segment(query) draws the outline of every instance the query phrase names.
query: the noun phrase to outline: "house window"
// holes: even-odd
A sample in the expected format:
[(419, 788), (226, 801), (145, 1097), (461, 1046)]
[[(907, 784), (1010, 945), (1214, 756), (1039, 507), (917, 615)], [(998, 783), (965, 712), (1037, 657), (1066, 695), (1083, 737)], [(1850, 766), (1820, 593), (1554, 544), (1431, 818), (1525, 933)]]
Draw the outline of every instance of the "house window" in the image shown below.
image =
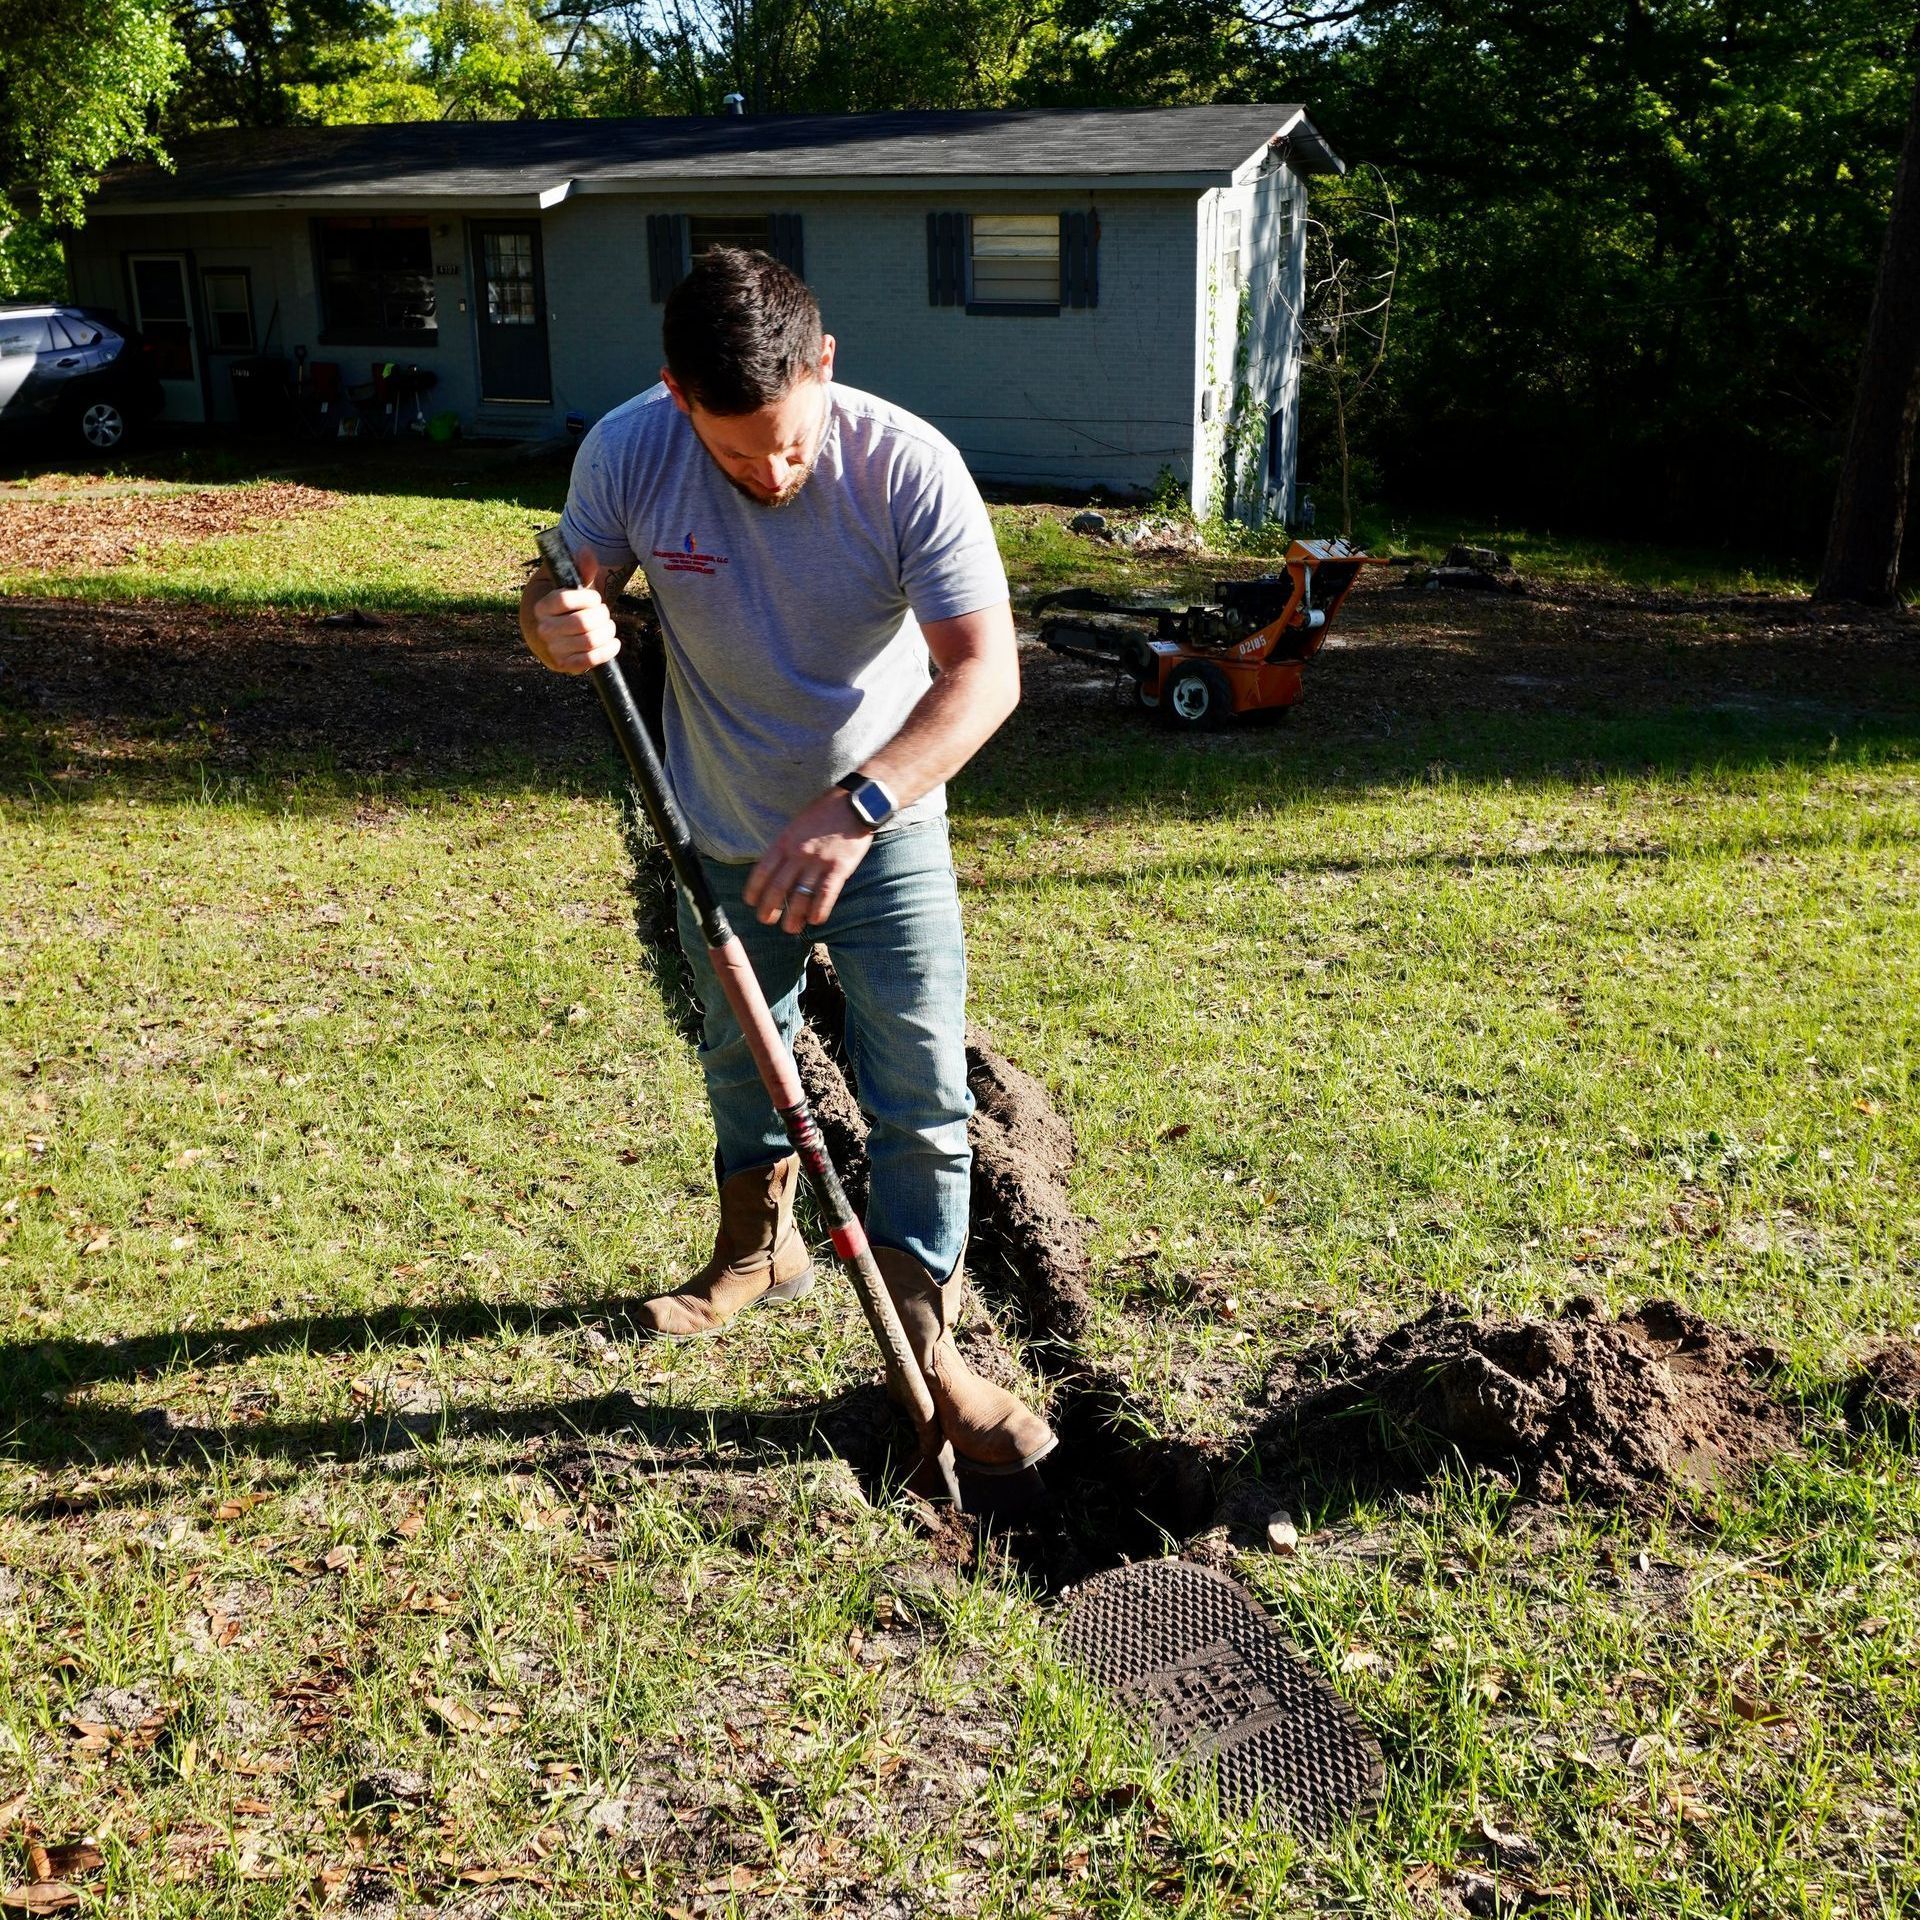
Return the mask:
[(1055, 313), (1060, 305), (1060, 218), (1058, 214), (974, 214), (970, 221), (969, 307), (1015, 308)]
[(208, 270), (203, 277), (205, 301), (214, 350), (250, 351), (254, 344), (249, 273), (241, 270)]
[(734, 248), (772, 252), (772, 216), (764, 215), (689, 216), (690, 254), (695, 259), (715, 248)]
[(318, 219), (315, 230), (325, 341), (331, 344), (426, 344), (437, 338), (431, 235), (426, 218), (365, 216)]
[(529, 230), (489, 230), (482, 236), (484, 293), (488, 324), (499, 326), (533, 326), (538, 324), (533, 233)]
[(1221, 275), (1224, 285), (1236, 291), (1242, 283), (1242, 251), (1243, 217), (1241, 210), (1233, 209), (1225, 212), (1223, 217), (1221, 253)]

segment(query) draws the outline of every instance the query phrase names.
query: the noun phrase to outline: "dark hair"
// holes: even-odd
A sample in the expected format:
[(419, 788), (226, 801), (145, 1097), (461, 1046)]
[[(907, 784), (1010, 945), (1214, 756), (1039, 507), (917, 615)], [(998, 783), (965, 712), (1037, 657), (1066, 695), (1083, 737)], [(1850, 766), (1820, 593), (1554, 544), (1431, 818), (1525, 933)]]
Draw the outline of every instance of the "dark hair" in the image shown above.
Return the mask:
[(734, 416), (753, 412), (773, 402), (819, 365), (823, 341), (819, 307), (812, 292), (792, 271), (762, 251), (714, 247), (703, 254), (665, 303), (663, 342), (667, 367), (686, 396), (712, 414)]

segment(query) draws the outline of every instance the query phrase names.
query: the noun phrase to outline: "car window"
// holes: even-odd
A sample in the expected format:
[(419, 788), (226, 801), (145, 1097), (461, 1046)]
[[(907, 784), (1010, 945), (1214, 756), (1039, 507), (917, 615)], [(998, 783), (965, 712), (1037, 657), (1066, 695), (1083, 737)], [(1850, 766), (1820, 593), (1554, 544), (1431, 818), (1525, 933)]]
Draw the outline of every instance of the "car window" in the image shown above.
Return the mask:
[(64, 331), (70, 344), (78, 348), (89, 347), (99, 342), (103, 336), (103, 330), (93, 322), (74, 315), (57, 316), (53, 323), (56, 334)]
[(32, 355), (48, 350), (52, 342), (47, 319), (39, 316), (0, 317), (0, 357)]

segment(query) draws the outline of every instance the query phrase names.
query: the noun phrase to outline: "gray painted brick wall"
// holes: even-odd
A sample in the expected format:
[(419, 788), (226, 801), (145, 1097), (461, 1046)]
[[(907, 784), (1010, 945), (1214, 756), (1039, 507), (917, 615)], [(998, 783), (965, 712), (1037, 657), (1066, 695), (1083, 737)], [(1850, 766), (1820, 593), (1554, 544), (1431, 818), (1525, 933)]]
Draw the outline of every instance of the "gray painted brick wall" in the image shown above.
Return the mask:
[[(1210, 465), (1217, 471), (1219, 409), (1203, 428), (1198, 409), (1209, 344), (1201, 322), (1215, 262), (1220, 195), (1171, 192), (797, 195), (770, 200), (763, 210), (802, 214), (806, 269), (839, 346), (838, 376), (924, 415), (955, 441), (981, 479), (1073, 488), (1147, 488), (1168, 468), (1207, 507)], [(274, 333), (261, 350), (290, 353), (296, 343), (361, 382), (376, 358), (416, 362), (439, 375), (429, 409), (449, 408), (483, 429), (513, 418), (531, 432), (549, 431), (571, 410), (592, 419), (658, 378), (661, 308), (650, 300), (645, 221), (649, 213), (741, 212), (740, 196), (579, 195), (541, 215), (553, 389), (552, 406), (513, 410), (481, 405), (472, 324), (467, 209), (432, 209), (440, 337), (433, 347), (326, 346), (321, 339), (309, 214), (290, 211), (95, 217), (69, 247), (76, 297), (128, 312), (124, 257), (129, 250), (190, 252), (195, 270), (241, 264), (251, 271), (257, 329), (279, 308)], [(1061, 211), (1092, 206), (1101, 219), (1099, 307), (1030, 317), (971, 314), (927, 302), (926, 213)], [(1292, 192), (1290, 174), (1278, 186), (1231, 190), (1248, 219), (1248, 262), (1258, 260), (1255, 200)], [(1214, 351), (1232, 353), (1234, 296), (1214, 290)], [(216, 355), (211, 383), (215, 418), (232, 417), (231, 387)], [(1273, 383), (1266, 360), (1284, 349), (1262, 345), (1262, 383)]]
[[(1063, 194), (983, 196), (825, 195), (787, 197), (767, 209), (802, 215), (806, 270), (838, 346), (838, 377), (923, 415), (955, 441), (981, 478), (1083, 487), (1147, 487), (1165, 465), (1184, 477), (1191, 458), (1189, 349), (1192, 325), (1191, 194), (1129, 194), (1074, 201)], [(547, 216), (547, 265), (559, 403), (595, 416), (657, 378), (660, 309), (648, 301), (646, 215), (738, 211), (738, 198), (684, 196), (658, 201), (624, 197), (570, 201)], [(1063, 211), (1091, 204), (1100, 216), (1100, 305), (1041, 317), (983, 315), (927, 302), (926, 213)]]

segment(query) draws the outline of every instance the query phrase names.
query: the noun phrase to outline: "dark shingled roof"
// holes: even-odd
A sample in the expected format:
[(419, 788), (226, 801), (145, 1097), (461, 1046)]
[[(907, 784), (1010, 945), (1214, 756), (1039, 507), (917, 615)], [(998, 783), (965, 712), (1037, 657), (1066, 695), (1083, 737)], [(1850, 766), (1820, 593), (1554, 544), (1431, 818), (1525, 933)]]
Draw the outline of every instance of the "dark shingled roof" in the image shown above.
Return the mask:
[(670, 183), (681, 188), (774, 180), (793, 183), (912, 177), (1103, 176), (1122, 186), (1129, 177), (1231, 175), (1284, 130), (1294, 165), (1309, 173), (1341, 167), (1297, 105), (1234, 105), (1155, 109), (902, 112), (868, 114), (434, 123), (219, 131), (181, 141), (171, 172), (147, 164), (110, 173), (94, 203), (105, 211), (119, 204), (273, 198), (490, 197), (551, 194), (571, 181), (592, 191)]

